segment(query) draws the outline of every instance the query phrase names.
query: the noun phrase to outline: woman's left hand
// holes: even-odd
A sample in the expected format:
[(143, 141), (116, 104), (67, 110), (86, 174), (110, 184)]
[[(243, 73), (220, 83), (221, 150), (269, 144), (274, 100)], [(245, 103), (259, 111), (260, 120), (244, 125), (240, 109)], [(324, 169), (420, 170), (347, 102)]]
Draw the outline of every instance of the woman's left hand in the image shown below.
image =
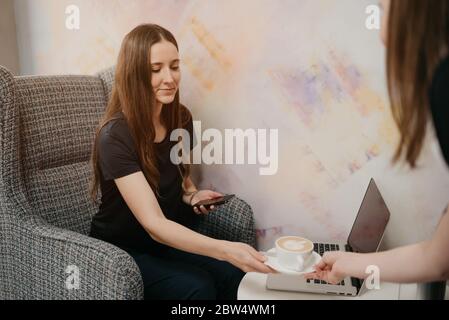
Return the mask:
[(211, 206), (208, 211), (207, 207), (201, 206), (200, 205), (199, 209), (194, 205), (200, 201), (207, 200), (208, 200), (224, 196), (222, 194), (214, 191), (208, 190), (200, 190), (195, 194), (191, 200), (191, 204), (193, 207), (194, 212), (197, 214), (207, 214), (215, 209), (215, 206)]

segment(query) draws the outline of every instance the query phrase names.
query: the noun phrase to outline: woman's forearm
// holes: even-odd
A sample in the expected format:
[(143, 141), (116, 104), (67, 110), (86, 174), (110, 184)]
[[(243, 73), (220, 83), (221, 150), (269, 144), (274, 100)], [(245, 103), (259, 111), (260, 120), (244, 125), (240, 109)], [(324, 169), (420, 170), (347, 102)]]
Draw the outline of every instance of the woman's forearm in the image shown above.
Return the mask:
[(118, 188), (130, 209), (140, 224), (149, 234), (153, 239), (161, 243), (184, 251), (207, 256), (222, 260), (226, 242), (213, 239), (199, 234), (179, 224), (169, 220), (165, 217), (158, 203), (156, 196), (148, 184), (146, 179), (142, 172), (137, 173), (115, 180)]
[(373, 270), (367, 267), (373, 266), (378, 268), (381, 281), (403, 283), (425, 282), (430, 281), (438, 277), (438, 269), (432, 266), (429, 247), (430, 247), (429, 241), (388, 251), (370, 254), (349, 254), (348, 259), (345, 261), (344, 272), (351, 276), (363, 279), (369, 276)]
[(211, 257), (220, 260), (224, 260), (225, 250), (224, 252), (225, 245), (225, 241), (215, 239), (202, 235), (166, 218), (158, 218), (158, 221), (152, 225), (157, 226), (152, 230), (147, 229), (147, 231), (155, 241), (180, 250), (192, 253)]
[(184, 186), (186, 190), (187, 191), (191, 192), (192, 191), (196, 191), (197, 189), (195, 185), (191, 179), (190, 176), (188, 177), (184, 180)]
[(366, 278), (369, 274), (366, 273), (367, 267), (372, 265), (379, 267), (380, 279), (387, 282), (411, 283), (420, 282), (428, 282), (449, 279), (449, 213), (447, 212), (442, 218), (432, 239), (428, 241), (379, 253), (367, 254), (349, 254), (340, 267), (342, 268), (343, 273), (360, 278)]
[(182, 198), (183, 202), (187, 204), (190, 204), (192, 199), (193, 194), (198, 190), (194, 183), (193, 182), (190, 177), (187, 177), (184, 181), (184, 187), (185, 189)]

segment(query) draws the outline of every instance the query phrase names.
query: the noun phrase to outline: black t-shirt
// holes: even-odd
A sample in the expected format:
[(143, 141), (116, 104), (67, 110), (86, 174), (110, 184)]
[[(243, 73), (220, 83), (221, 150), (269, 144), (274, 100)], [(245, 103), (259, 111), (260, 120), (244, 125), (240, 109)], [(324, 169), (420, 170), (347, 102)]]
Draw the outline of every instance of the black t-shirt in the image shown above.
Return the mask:
[(442, 61), (436, 70), (433, 78), (433, 82), (430, 91), (430, 104), (433, 121), (436, 133), (442, 153), (447, 164), (449, 167), (449, 122), (445, 123), (449, 120), (449, 57), (448, 57)]
[[(118, 190), (114, 180), (143, 170), (137, 152), (135, 144), (124, 116), (121, 112), (113, 117), (118, 119), (112, 120), (101, 129), (98, 139), (98, 161), (100, 172), (100, 187), (102, 196), (99, 211), (94, 217), (91, 226), (91, 236), (113, 244), (126, 250), (152, 251), (166, 248), (153, 240), (136, 219)], [(177, 165), (173, 164), (170, 158), (170, 150), (177, 142), (170, 141), (170, 131), (161, 143), (154, 143), (157, 157), (157, 167), (160, 174), (158, 202), (166, 218), (190, 227), (195, 217), (192, 209), (182, 201), (182, 177)], [(193, 136), (193, 125), (191, 119), (185, 129), (189, 132), (191, 138)], [(193, 138), (190, 147), (193, 148)]]

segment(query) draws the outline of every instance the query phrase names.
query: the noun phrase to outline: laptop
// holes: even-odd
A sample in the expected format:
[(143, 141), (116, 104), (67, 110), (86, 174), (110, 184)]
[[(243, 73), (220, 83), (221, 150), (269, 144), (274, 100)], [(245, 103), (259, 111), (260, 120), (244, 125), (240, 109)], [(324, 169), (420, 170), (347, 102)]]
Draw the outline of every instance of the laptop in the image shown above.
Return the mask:
[[(371, 179), (346, 243), (314, 243), (315, 251), (321, 255), (328, 251), (343, 251), (361, 253), (370, 253), (377, 252), (379, 248), (385, 232), (390, 217), (390, 213), (381, 194), (374, 180)], [(268, 274), (267, 280), (266, 289), (289, 291), (339, 295), (354, 296), (362, 294), (366, 289), (364, 280), (348, 277), (337, 285), (332, 285), (325, 282), (317, 280), (307, 280), (301, 277), (281, 274)]]

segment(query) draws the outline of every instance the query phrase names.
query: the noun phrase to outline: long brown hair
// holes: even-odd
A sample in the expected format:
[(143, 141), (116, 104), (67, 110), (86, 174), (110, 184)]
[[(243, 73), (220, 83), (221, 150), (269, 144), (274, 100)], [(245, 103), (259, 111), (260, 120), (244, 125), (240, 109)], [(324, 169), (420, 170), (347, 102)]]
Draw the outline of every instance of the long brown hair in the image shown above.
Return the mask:
[[(100, 177), (100, 171), (98, 162), (97, 145), (100, 131), (110, 121), (116, 119), (119, 112), (123, 112), (137, 151), (144, 175), (155, 193), (159, 194), (159, 182), (160, 174), (157, 168), (154, 141), (156, 133), (152, 120), (156, 102), (151, 83), (152, 74), (151, 61), (151, 47), (155, 44), (164, 40), (170, 42), (178, 49), (178, 45), (173, 35), (167, 30), (157, 25), (151, 24), (144, 24), (133, 29), (124, 39), (122, 43), (115, 72), (115, 82), (113, 86), (111, 98), (107, 105), (105, 114), (101, 120), (96, 132), (92, 153), (93, 179), (91, 186), (91, 196), (93, 200), (97, 201)], [(168, 105), (163, 106), (161, 114), (161, 122), (167, 130), (168, 135), (173, 129), (184, 128), (191, 118), (190, 112), (179, 103), (179, 90), (173, 102)], [(188, 177), (190, 170), (189, 165), (182, 165), (181, 173), (184, 178)]]
[(392, 106), (392, 113), (400, 133), (400, 141), (393, 160), (396, 163), (403, 155), (412, 168), (416, 167), (416, 163), (422, 149), (429, 117), (430, 104), (429, 97), (429, 91), (435, 69), (447, 52), (449, 41), (449, 0), (391, 0), (389, 11), (389, 17), (387, 33), (387, 73), (389, 94)]

